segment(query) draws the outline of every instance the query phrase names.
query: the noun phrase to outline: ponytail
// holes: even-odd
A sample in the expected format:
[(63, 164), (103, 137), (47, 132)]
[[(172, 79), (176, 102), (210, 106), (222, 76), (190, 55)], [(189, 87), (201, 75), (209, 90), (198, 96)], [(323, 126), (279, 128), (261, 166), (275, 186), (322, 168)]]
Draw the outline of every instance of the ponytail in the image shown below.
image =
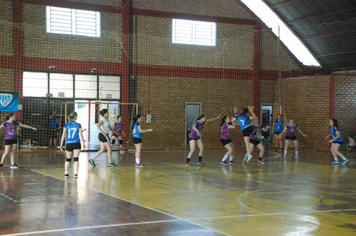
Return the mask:
[(138, 114), (134, 116), (133, 119), (133, 124), (131, 129), (134, 129), (135, 125), (137, 121), (141, 116), (142, 115)]
[(196, 120), (197, 121), (205, 117), (205, 114), (201, 114)]
[(239, 115), (239, 116), (244, 115), (246, 115), (248, 113), (248, 109), (246, 108), (242, 108), (242, 111)]
[(75, 118), (76, 116), (77, 118), (77, 112), (74, 111), (70, 113), (68, 117), (70, 121), (68, 122), (73, 122)]
[(103, 116), (104, 116), (104, 114), (108, 112), (108, 109), (103, 109), (100, 111), (100, 115)]
[(6, 121), (10, 119), (10, 117), (12, 117), (15, 113), (12, 112), (12, 113), (7, 114), (6, 117)]
[(226, 118), (227, 120), (227, 116), (224, 116), (221, 121), (221, 125), (222, 127), (225, 123)]
[(334, 124), (335, 127), (339, 128), (337, 120), (333, 118), (330, 118), (333, 120)]

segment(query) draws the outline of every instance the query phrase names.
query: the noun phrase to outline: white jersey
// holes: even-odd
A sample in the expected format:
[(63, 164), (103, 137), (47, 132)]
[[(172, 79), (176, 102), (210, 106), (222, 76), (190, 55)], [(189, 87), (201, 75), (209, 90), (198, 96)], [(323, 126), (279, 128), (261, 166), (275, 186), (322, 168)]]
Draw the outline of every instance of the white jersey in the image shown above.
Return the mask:
[(100, 120), (104, 122), (101, 126), (100, 126), (103, 132), (107, 134), (109, 134), (110, 131), (109, 126), (110, 128), (110, 123), (106, 118), (102, 117)]

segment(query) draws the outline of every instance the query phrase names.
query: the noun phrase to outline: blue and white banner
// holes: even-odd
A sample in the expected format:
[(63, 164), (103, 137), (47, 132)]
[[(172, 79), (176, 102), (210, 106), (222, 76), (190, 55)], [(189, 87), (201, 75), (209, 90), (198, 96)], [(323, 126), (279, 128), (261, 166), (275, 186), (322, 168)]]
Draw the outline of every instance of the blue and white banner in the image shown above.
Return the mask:
[(17, 92), (11, 93), (13, 92), (0, 92), (0, 112), (17, 111), (18, 111), (19, 99), (19, 93)]

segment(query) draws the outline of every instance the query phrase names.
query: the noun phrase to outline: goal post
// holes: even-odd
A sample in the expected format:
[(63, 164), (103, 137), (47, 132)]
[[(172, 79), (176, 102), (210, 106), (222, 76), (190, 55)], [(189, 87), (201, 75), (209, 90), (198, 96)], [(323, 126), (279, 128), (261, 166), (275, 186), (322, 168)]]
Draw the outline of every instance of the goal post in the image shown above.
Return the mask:
[[(77, 111), (78, 117), (77, 122), (81, 124), (84, 137), (88, 151), (96, 150), (100, 148), (100, 142), (98, 139), (98, 132), (97, 125), (101, 117), (99, 112), (103, 109), (108, 109), (109, 115), (108, 119), (112, 127), (117, 120), (117, 116), (121, 114), (123, 126), (122, 130), (125, 135), (126, 136), (122, 135), (123, 147), (128, 148), (129, 142), (132, 136), (132, 132), (131, 128), (133, 120), (134, 115), (138, 114), (138, 103), (122, 103), (115, 101), (87, 101), (80, 100), (76, 101), (71, 101), (63, 102), (61, 108), (61, 114), (64, 114), (64, 123), (59, 125), (64, 128), (64, 124), (68, 122), (68, 118), (69, 114), (73, 111)], [(116, 139), (114, 144), (113, 149), (114, 150), (118, 149), (119, 145), (118, 139)], [(110, 132), (109, 136), (112, 141), (112, 133)]]

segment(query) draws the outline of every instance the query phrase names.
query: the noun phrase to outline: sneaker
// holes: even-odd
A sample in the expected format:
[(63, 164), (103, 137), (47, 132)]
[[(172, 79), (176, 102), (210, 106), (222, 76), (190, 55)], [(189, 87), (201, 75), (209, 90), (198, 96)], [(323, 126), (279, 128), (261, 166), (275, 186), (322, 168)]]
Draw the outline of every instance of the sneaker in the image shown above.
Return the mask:
[(96, 166), (94, 161), (91, 159), (89, 159), (89, 162), (92, 167), (95, 167)]
[(250, 155), (248, 155), (246, 159), (246, 163), (249, 162), (249, 161), (252, 157), (251, 153)]
[(235, 163), (233, 160), (228, 162), (230, 163), (228, 164), (236, 164), (236, 161)]
[(113, 161), (112, 163), (108, 163), (108, 167), (114, 167), (118, 165), (114, 164), (114, 162)]
[(341, 165), (345, 165), (349, 160), (347, 158), (341, 162)]
[(69, 177), (69, 174), (65, 174), (64, 177), (67, 178)]
[(120, 152), (121, 153), (125, 153), (125, 151), (121, 149)]
[(221, 161), (220, 164), (223, 165), (227, 165), (230, 164), (226, 161)]
[(338, 160), (334, 160), (331, 164), (339, 164), (339, 161)]
[(242, 163), (243, 165), (247, 163), (246, 160), (247, 159), (243, 159)]
[(137, 164), (138, 163), (135, 163), (135, 167), (144, 167), (141, 163)]
[(204, 165), (206, 164), (201, 161), (200, 160), (197, 164), (201, 166), (206, 166)]
[(19, 167), (15, 164), (11, 165), (10, 164), (10, 169), (17, 169)]
[(79, 175), (75, 174), (74, 173), (73, 180), (76, 180), (78, 176)]
[(295, 158), (299, 158), (300, 157), (299, 154), (295, 154)]
[(186, 166), (191, 166), (193, 165), (189, 162), (186, 162)]
[(0, 166), (0, 168), (3, 167), (3, 163), (1, 163)]
[(258, 160), (258, 163), (260, 164), (264, 164), (266, 163), (262, 160), (264, 159), (260, 160)]

